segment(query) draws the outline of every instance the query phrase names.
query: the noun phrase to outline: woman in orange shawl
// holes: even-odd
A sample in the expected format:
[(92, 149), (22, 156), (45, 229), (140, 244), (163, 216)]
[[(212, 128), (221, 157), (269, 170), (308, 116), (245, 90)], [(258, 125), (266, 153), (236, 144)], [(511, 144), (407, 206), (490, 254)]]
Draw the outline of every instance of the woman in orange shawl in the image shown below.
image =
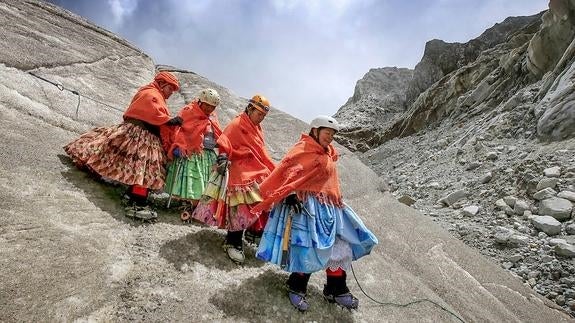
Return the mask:
[(162, 189), (164, 185), (166, 157), (163, 151), (160, 136), (160, 128), (174, 126), (181, 122), (179, 118), (171, 118), (166, 101), (174, 92), (179, 90), (179, 82), (171, 72), (163, 71), (156, 75), (153, 82), (140, 88), (133, 98), (123, 116), (124, 122), (116, 126), (95, 128), (65, 146), (64, 149), (78, 167), (83, 169), (87, 169), (101, 176), (131, 186), (127, 193), (131, 201), (139, 205), (146, 204), (149, 189)]
[(222, 133), (215, 110), (220, 102), (220, 97), (216, 90), (207, 88), (200, 91), (198, 98), (182, 108), (178, 115), (182, 120), (182, 125), (174, 130), (171, 135), (164, 135), (171, 138), (165, 145), (169, 158), (173, 160), (168, 166), (167, 178), (165, 188), (166, 192), (179, 199), (190, 203), (192, 208), (196, 205), (207, 185), (210, 173), (216, 162), (216, 141)]
[(281, 266), (281, 268), (291, 273), (287, 282), (290, 302), (300, 311), (306, 311), (309, 307), (306, 297), (307, 286), (311, 273), (321, 270), (326, 270), (327, 282), (322, 293), (327, 300), (349, 309), (358, 308), (358, 299), (351, 294), (346, 284), (346, 272), (350, 267), (352, 261), (369, 254), (377, 239), (365, 226), (354, 211), (342, 201), (336, 164), (337, 154), (331, 143), (339, 125), (335, 119), (327, 116), (320, 116), (312, 121), (310, 135), (302, 134), (300, 141), (291, 149), (272, 173), (259, 187), (264, 200), (251, 211), (256, 212), (264, 211), (272, 207), (256, 256), (261, 259)]
[[(224, 172), (227, 164), (228, 180), (227, 185), (218, 185), (225, 176), (215, 173), (198, 206), (194, 211), (192, 217), (200, 222), (228, 230), (224, 247), (230, 259), (237, 263), (243, 263), (244, 258), (242, 238), (244, 230), (253, 230), (255, 235), (261, 236), (267, 218), (267, 214), (260, 216), (251, 212), (252, 208), (262, 200), (258, 186), (271, 172), (275, 167), (265, 147), (263, 131), (260, 125), (269, 110), (269, 101), (261, 95), (255, 95), (250, 101), (244, 112), (237, 116), (224, 130), (218, 141), (218, 147), (220, 155), (220, 172)], [(225, 194), (219, 194), (223, 186), (227, 186)], [(224, 195), (224, 200), (219, 200), (220, 195)]]

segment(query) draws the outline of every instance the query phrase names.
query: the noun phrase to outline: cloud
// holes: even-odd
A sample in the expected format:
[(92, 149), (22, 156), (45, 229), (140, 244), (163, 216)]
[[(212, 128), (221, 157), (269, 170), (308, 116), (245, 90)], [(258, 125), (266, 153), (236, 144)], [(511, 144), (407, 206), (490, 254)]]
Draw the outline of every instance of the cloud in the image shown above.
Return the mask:
[(152, 1), (122, 0), (96, 1), (53, 1), (87, 18), (129, 40), (154, 58), (156, 63), (172, 65), (196, 72), (228, 88), (240, 96), (251, 97), (255, 92), (267, 95), (273, 105), (307, 122), (318, 114), (333, 114), (353, 93), (356, 82), (372, 68), (392, 66), (413, 68), (421, 58), (425, 44), (429, 40), (436, 38), (451, 42), (465, 42), (480, 35), (485, 30), (509, 16), (536, 14), (547, 7), (542, 0), (413, 0), (409, 1), (391, 0), (382, 1), (372, 0), (284, 0), (262, 1), (241, 0), (231, 1), (199, 0), (190, 1), (176, 0)]
[(114, 24), (118, 27), (123, 24), (124, 19), (129, 18), (134, 11), (138, 5), (139, 0), (107, 0), (113, 17)]

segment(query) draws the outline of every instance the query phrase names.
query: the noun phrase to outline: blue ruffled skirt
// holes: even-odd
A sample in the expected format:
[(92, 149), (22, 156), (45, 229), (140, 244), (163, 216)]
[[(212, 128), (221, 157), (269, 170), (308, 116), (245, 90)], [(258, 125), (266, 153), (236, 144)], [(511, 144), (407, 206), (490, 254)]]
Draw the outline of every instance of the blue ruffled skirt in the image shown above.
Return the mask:
[[(311, 273), (333, 266), (335, 253), (334, 247), (343, 243), (349, 245), (343, 249), (351, 250), (351, 260), (356, 260), (370, 253), (372, 249), (378, 242), (377, 238), (366, 227), (355, 212), (348, 206), (339, 207), (329, 204), (322, 204), (316, 197), (310, 196), (303, 202), (304, 210), (299, 214), (292, 214), (292, 221), (288, 257), (285, 270), (289, 272), (296, 272)], [(290, 207), (281, 202), (272, 209), (256, 254), (259, 259), (282, 266), (282, 242), (287, 219), (289, 215)]]

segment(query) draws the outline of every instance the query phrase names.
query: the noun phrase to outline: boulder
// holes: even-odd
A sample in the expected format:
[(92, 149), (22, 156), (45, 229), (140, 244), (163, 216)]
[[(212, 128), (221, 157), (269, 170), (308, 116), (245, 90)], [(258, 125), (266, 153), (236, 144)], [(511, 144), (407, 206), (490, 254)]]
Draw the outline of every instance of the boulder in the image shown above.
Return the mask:
[(474, 216), (479, 212), (480, 208), (479, 206), (473, 205), (472, 206), (468, 206), (464, 208), (463, 208), (461, 212), (463, 216), (467, 216), (470, 217)]
[(540, 180), (537, 185), (536, 188), (537, 191), (547, 188), (554, 188), (557, 184), (559, 180), (556, 178), (544, 178)]
[(536, 229), (537, 229), (550, 236), (556, 235), (561, 232), (561, 223), (556, 219), (550, 216), (537, 216), (532, 219), (532, 223)]
[(551, 188), (544, 188), (544, 189), (537, 191), (534, 195), (533, 193), (533, 198), (537, 200), (544, 200), (553, 197), (557, 194), (557, 192)]
[(562, 191), (557, 194), (557, 197), (561, 198), (566, 199), (572, 202), (575, 202), (575, 192), (569, 191)]
[(557, 255), (570, 258), (575, 257), (575, 246), (570, 244), (564, 243), (560, 243), (555, 246), (554, 250)]
[(556, 197), (552, 197), (541, 201), (539, 208), (539, 214), (544, 215), (551, 216), (558, 220), (562, 221), (563, 220), (567, 220), (571, 218), (571, 213), (573, 208), (573, 204), (568, 200)]
[(440, 199), (439, 202), (449, 206), (453, 206), (456, 202), (468, 196), (468, 193), (464, 190), (457, 190)]
[(544, 170), (544, 175), (547, 177), (559, 177), (561, 174), (561, 168), (557, 166), (556, 166), (545, 169)]

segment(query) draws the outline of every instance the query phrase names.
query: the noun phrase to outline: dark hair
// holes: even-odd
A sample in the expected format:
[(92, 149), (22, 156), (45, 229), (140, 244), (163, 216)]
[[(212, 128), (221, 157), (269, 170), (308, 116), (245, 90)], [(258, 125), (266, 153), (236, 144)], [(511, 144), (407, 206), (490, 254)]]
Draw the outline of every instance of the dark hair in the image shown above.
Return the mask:
[[(314, 129), (317, 129), (317, 135), (316, 137), (313, 133), (313, 130), (314, 128), (310, 129), (309, 136), (313, 138), (318, 144), (320, 143), (319, 140), (319, 132), (323, 129), (327, 127), (319, 127)], [(324, 149), (327, 151), (327, 148)]]
[(247, 105), (244, 111), (248, 116), (251, 110), (252, 111), (256, 109), (251, 103)]
[(313, 129), (315, 128), (310, 129), (309, 135), (319, 143), (319, 132), (326, 127), (319, 127), (314, 129), (317, 129), (317, 135), (316, 137), (313, 133)]

